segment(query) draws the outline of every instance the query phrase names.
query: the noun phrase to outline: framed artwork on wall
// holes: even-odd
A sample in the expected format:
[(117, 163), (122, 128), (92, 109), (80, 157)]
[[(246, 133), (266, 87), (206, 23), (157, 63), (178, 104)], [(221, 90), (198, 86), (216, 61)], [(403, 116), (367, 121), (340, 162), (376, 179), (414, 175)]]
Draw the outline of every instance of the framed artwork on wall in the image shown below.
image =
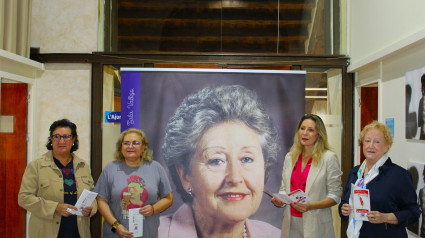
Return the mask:
[(425, 67), (420, 69), (414, 70), (406, 73), (406, 83), (405, 87), (406, 93), (406, 133), (405, 135), (407, 139), (425, 140), (425, 102)]
[(422, 214), (417, 223), (410, 226), (407, 229), (413, 233), (418, 237), (425, 238), (425, 218), (424, 220), (425, 212), (425, 164), (423, 163), (416, 162), (412, 161), (409, 161), (407, 166), (407, 170), (411, 173), (414, 186), (418, 197), (418, 201), (421, 209), (422, 210)]

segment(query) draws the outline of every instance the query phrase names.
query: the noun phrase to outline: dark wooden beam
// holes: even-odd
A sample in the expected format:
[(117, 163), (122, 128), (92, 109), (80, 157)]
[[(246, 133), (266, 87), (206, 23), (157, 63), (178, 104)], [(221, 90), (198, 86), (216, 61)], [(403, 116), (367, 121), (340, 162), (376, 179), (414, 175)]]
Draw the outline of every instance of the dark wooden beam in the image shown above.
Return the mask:
[(97, 63), (119, 65), (133, 65), (135, 64), (142, 65), (146, 63), (158, 63), (162, 64), (166, 63), (177, 64), (212, 64), (227, 65), (230, 67), (249, 66), (253, 67), (260, 66), (302, 65), (306, 67), (325, 67), (332, 68), (347, 67), (349, 64), (349, 58), (344, 55), (305, 55), (273, 54), (224, 54), (202, 53), (188, 53), (184, 54), (166, 53), (114, 53), (94, 52), (91, 54), (64, 53), (33, 54), (29, 56), (31, 59), (42, 63)]
[[(103, 68), (102, 64), (98, 63), (92, 63), (92, 79), (91, 86), (92, 90), (91, 99), (91, 140), (90, 161), (92, 176), (95, 182), (97, 182), (103, 167), (102, 166), (102, 132), (103, 108)], [(98, 211), (91, 219), (91, 224), (90, 229), (92, 238), (101, 238), (102, 217)]]
[[(354, 161), (354, 87), (355, 85), (354, 74), (347, 72), (345, 67), (342, 74), (343, 75), (342, 86), (342, 132), (341, 169), (343, 172), (342, 178), (343, 190), (344, 188), (350, 171), (353, 167)], [(341, 238), (346, 238), (346, 231), (348, 226), (347, 221), (341, 220)]]

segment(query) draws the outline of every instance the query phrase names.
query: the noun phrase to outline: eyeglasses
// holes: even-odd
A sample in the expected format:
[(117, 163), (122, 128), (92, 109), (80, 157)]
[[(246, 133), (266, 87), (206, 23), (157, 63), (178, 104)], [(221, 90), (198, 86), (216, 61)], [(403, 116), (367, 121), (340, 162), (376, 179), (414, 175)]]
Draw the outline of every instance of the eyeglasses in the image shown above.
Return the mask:
[(61, 138), (65, 141), (69, 141), (72, 137), (72, 135), (68, 135), (68, 134), (63, 135), (55, 134), (54, 136), (53, 134), (51, 138), (55, 141), (57, 141), (57, 142), (61, 140)]
[(141, 145), (141, 142), (139, 141), (135, 141), (129, 142), (131, 141), (125, 141), (121, 144), (124, 146), (131, 146), (129, 145), (137, 146)]

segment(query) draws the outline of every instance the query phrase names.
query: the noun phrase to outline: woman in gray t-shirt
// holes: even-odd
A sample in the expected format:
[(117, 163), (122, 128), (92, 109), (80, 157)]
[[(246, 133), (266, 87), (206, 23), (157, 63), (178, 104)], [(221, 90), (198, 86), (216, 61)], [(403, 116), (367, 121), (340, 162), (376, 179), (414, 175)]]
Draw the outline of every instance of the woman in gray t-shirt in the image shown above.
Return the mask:
[(96, 185), (95, 190), (98, 194), (97, 200), (100, 214), (104, 217), (103, 230), (103, 237), (133, 237), (133, 233), (129, 231), (129, 209), (140, 208), (138, 212), (145, 217), (143, 221), (143, 237), (147, 238), (151, 237), (154, 238), (158, 237), (159, 213), (171, 206), (173, 199), (171, 187), (165, 171), (161, 165), (152, 159), (152, 151), (148, 149), (149, 143), (143, 131), (132, 128), (123, 132), (117, 142), (115, 156), (116, 160), (108, 164), (102, 172)]

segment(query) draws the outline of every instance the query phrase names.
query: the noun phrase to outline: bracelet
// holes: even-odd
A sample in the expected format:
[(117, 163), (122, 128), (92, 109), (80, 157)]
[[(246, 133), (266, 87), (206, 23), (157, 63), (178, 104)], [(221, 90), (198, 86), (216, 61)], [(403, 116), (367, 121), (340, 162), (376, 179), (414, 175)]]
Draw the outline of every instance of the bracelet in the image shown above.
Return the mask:
[(116, 232), (116, 228), (121, 224), (120, 221), (116, 220), (111, 226), (111, 230), (114, 234)]
[(121, 224), (119, 220), (117, 220), (110, 226), (114, 227), (119, 226), (117, 225)]
[(152, 216), (154, 213), (154, 207), (151, 203), (152, 211)]

